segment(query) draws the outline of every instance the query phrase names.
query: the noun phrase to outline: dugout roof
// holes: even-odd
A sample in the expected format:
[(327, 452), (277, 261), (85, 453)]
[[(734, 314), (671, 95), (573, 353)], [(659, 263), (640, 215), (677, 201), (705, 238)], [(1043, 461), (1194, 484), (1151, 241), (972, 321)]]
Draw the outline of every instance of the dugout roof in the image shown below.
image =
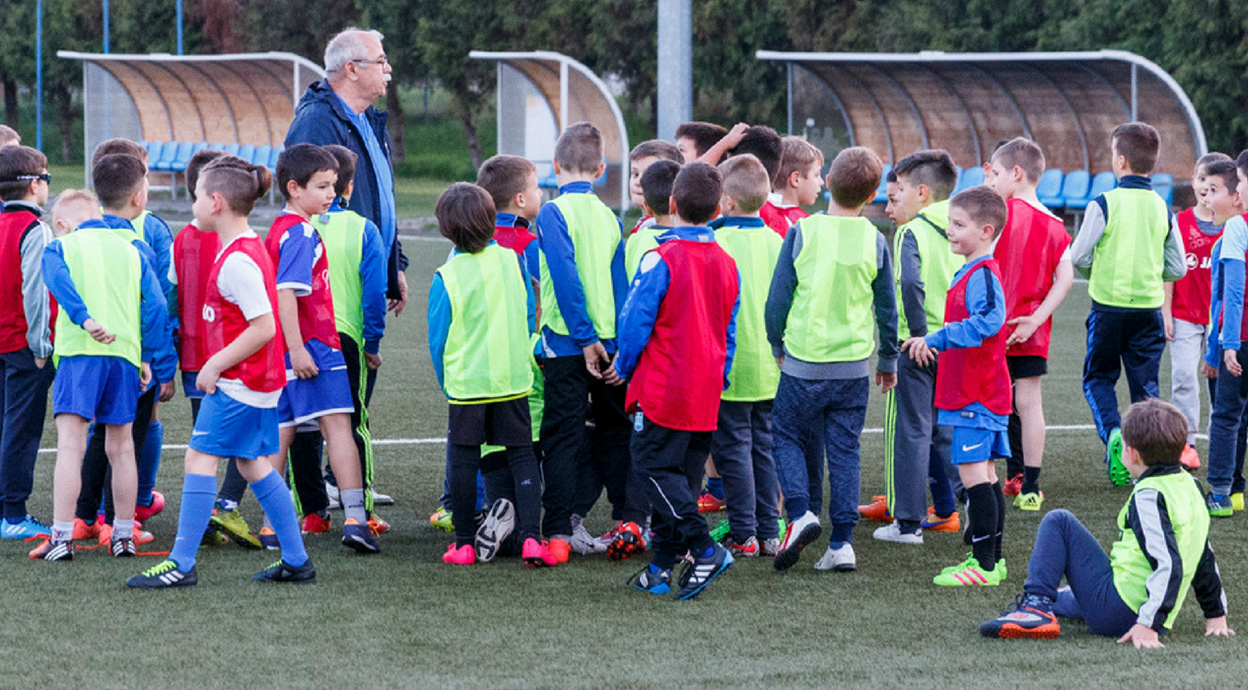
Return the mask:
[(137, 141), (229, 143), (280, 146), (293, 119), (294, 108), (308, 85), (325, 77), (321, 67), (298, 55), (280, 52), (212, 55), (131, 54), (92, 54), (58, 50), (57, 57), (84, 62), (84, 135), (87, 152), (109, 137), (126, 137)]
[(629, 143), (623, 117), (614, 96), (604, 82), (583, 64), (565, 55), (552, 51), (508, 52), (471, 51), (469, 57), (476, 59), (498, 61), (497, 90), (498, 125), (498, 153), (525, 157), (538, 163), (540, 180), (553, 176), (552, 161), (556, 139), (569, 124), (587, 120), (602, 132), (607, 169), (605, 175), (595, 185), (604, 202), (623, 213), (629, 206)]
[(1158, 129), (1163, 142), (1156, 172), (1187, 178), (1197, 158), (1208, 151), (1200, 119), (1184, 91), (1170, 75), (1153, 62), (1127, 51), (1105, 50), (1092, 52), (976, 53), (821, 53), (757, 51), (757, 59), (786, 63), (788, 81), (788, 127), (790, 134), (805, 135), (829, 156), (846, 147), (857, 145), (873, 148), (888, 163), (921, 148), (946, 148), (960, 167), (978, 166), (989, 156), (998, 141), (1022, 135), (1042, 145), (1050, 168), (1098, 172), (1110, 169), (1109, 134), (1116, 125), (1133, 120), (1147, 121)]

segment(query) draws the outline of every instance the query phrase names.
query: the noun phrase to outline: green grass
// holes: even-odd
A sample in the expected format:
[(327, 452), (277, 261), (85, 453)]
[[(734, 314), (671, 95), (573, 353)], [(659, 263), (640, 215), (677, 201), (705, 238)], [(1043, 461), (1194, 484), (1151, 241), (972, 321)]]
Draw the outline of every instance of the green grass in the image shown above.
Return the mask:
[[(0, 644), (8, 660), (0, 688), (329, 687), (348, 682), (376, 688), (670, 688), (906, 687), (1075, 688), (1126, 686), (1233, 687), (1247, 670), (1245, 638), (1204, 640), (1198, 606), (1189, 598), (1165, 650), (1142, 653), (1090, 635), (1082, 624), (1066, 624), (1061, 641), (990, 641), (979, 638), (975, 627), (1009, 603), (1020, 587), (1039, 515), (1009, 512), (1005, 546), (1012, 579), (1001, 588), (957, 591), (935, 588), (929, 580), (941, 567), (959, 561), (965, 549), (958, 535), (930, 534), (922, 548), (874, 542), (867, 523), (855, 533), (860, 570), (852, 574), (817, 573), (812, 567), (817, 548), (789, 573), (778, 574), (763, 560), (741, 562), (693, 602), (679, 603), (631, 591), (624, 582), (641, 563), (574, 556), (569, 566), (534, 572), (509, 559), (471, 568), (447, 567), (439, 561), (449, 538), (426, 523), (442, 486), (443, 446), (432, 444), (378, 445), (378, 488), (397, 497), (398, 505), (380, 510), (393, 526), (378, 557), (351, 556), (331, 536), (307, 539), (320, 579), (311, 587), (262, 587), (247, 580), (275, 556), (228, 547), (201, 550), (198, 588), (173, 592), (130, 592), (123, 579), (158, 560), (123, 561), (86, 551), (72, 564), (30, 563), (26, 544), (0, 542), (0, 575), (5, 599)], [(373, 406), (374, 432), (378, 439), (438, 439), (445, 431), (445, 408), (429, 363), (423, 314), (429, 277), (448, 251), (442, 241), (410, 241), (412, 301), (409, 311), (391, 322), (383, 350), (385, 361)], [(1128, 491), (1109, 487), (1101, 465), (1101, 446), (1092, 431), (1051, 431), (1043, 481), (1050, 508), (1074, 510), (1106, 545), (1117, 535), (1112, 522)], [(1045, 380), (1049, 425), (1085, 425), (1091, 418), (1078, 386), (1088, 298), (1079, 284), (1058, 313), (1050, 375)], [(1243, 515), (1214, 523), (1211, 535), (1228, 589), (1233, 625), (1246, 625), (1238, 613), (1248, 591)], [(161, 550), (173, 543), (181, 481), (181, 453), (167, 450), (158, 485), (170, 499), (167, 511), (149, 522)], [(863, 496), (882, 490), (882, 434), (863, 435)], [(169, 443), (184, 443), (189, 434), (189, 406), (180, 395), (161, 409)], [(32, 512), (50, 518), (51, 455), (40, 455)], [(874, 394), (866, 426), (882, 427), (881, 395)], [(604, 504), (588, 520), (593, 531), (608, 528)], [(242, 509), (254, 520), (260, 512), (249, 494)], [(53, 447), (56, 435), (49, 424), (43, 446)]]

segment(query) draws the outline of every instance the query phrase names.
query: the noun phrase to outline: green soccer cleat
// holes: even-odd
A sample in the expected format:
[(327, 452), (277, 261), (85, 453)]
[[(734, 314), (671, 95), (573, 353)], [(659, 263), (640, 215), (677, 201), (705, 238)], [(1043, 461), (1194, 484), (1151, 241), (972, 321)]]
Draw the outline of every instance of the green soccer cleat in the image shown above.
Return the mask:
[(1034, 492), (1030, 493), (1021, 493), (1014, 498), (1014, 506), (1023, 511), (1027, 511), (1031, 512), (1040, 511), (1045, 497), (1043, 492)]
[(1122, 463), (1122, 456), (1124, 448), (1121, 431), (1118, 427), (1110, 431), (1107, 442), (1106, 459), (1107, 473), (1112, 484), (1119, 487), (1128, 485), (1131, 481), (1130, 474)]
[(998, 586), (1004, 578), (1003, 569), (999, 567), (993, 570), (986, 570), (980, 567), (978, 561), (972, 556), (951, 570), (947, 569), (933, 579), (933, 583), (939, 586), (957, 587), (970, 586)]
[(1210, 517), (1231, 517), (1233, 514), (1233, 506), (1229, 496), (1222, 496), (1211, 493), (1206, 496), (1206, 503)]
[(240, 546), (250, 549), (259, 549), (263, 547), (258, 538), (252, 534), (246, 521), (239, 510), (225, 510), (218, 507), (210, 518), (210, 525), (225, 533)]
[(440, 506), (435, 512), (430, 515), (429, 522), (434, 528), (449, 532), (454, 532), (454, 526), (452, 516), (452, 512)]
[(711, 538), (717, 542), (721, 542), (728, 537), (730, 530), (729, 520), (723, 519), (712, 529), (710, 531)]

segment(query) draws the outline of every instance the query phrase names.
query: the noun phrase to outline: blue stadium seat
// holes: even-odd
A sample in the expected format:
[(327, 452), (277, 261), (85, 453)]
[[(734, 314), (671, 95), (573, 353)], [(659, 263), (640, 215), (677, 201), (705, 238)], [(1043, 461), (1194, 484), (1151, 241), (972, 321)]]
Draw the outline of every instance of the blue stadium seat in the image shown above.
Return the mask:
[(971, 187), (978, 186), (984, 184), (984, 173), (983, 168), (979, 166), (966, 168), (959, 177), (958, 182), (955, 188), (955, 193), (962, 191)]
[(1083, 210), (1096, 198), (1102, 194), (1115, 188), (1117, 184), (1116, 178), (1112, 172), (1106, 171), (1096, 174), (1092, 179), (1090, 187), (1085, 197), (1079, 199), (1073, 198), (1069, 198), (1065, 200), (1067, 209), (1078, 210)]
[(255, 154), (256, 149), (255, 145), (248, 144), (239, 147), (237, 155), (245, 161), (251, 162)]
[(278, 159), (284, 150), (284, 146), (277, 146), (272, 149), (267, 165), (271, 170), (275, 171)]
[(229, 143), (224, 146), (222, 150), (226, 152), (227, 154), (237, 156), (239, 153), (240, 148), (239, 144), (235, 143)]
[(209, 148), (216, 151), (223, 151), (226, 145), (222, 142), (214, 142), (209, 144)]
[(1049, 208), (1060, 209), (1064, 204), (1064, 200), (1061, 196), (1061, 192), (1064, 174), (1060, 169), (1052, 168), (1045, 171), (1037, 185), (1036, 192), (1040, 202)]
[(144, 147), (148, 150), (149, 163), (159, 160), (164, 146), (163, 142), (156, 141), (146, 143)]
[[(876, 194), (873, 203), (887, 203), (887, 178), (889, 174), (893, 169), (893, 166), (890, 162), (883, 165), (880, 182), (877, 188)], [(825, 194), (825, 198), (830, 199), (830, 192)]]
[(181, 145), (179, 142), (166, 142), (161, 149), (159, 158), (154, 158), (149, 155), (149, 170), (154, 170), (167, 171), (171, 169), (172, 162), (177, 156), (178, 150)]
[(269, 145), (263, 145), (256, 147), (254, 154), (249, 161), (254, 165), (262, 165), (267, 166), (272, 152), (272, 147)]
[(1070, 207), (1072, 200), (1081, 200), (1086, 198), (1089, 190), (1091, 178), (1090, 173), (1086, 170), (1075, 170), (1067, 174), (1064, 179), (1060, 194), (1063, 201), (1063, 206)]
[(170, 163), (170, 171), (176, 174), (185, 170), (190, 161), (190, 159), (194, 153), (196, 144), (189, 142), (184, 142), (178, 146), (176, 155)]
[(1174, 179), (1172, 175), (1164, 173), (1160, 173), (1152, 176), (1152, 182), (1154, 190), (1163, 198), (1168, 206), (1173, 205), (1174, 189)]

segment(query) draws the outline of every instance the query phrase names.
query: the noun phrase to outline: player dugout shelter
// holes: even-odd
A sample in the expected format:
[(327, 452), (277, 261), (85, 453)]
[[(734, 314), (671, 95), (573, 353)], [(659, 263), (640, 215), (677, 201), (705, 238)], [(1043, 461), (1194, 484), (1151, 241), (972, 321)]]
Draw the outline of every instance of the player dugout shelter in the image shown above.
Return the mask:
[(1163, 143), (1154, 178), (1158, 186), (1189, 178), (1196, 159), (1207, 152), (1204, 130), (1191, 101), (1173, 78), (1155, 63), (1128, 51), (1104, 50), (1093, 52), (978, 53), (821, 53), (758, 51), (757, 59), (784, 63), (787, 68), (789, 133), (806, 136), (830, 157), (849, 145), (873, 148), (888, 164), (924, 147), (948, 149), (958, 166), (970, 171), (989, 158), (998, 141), (1023, 135), (1036, 141), (1045, 151), (1048, 167), (1064, 172), (1049, 178), (1058, 182), (1053, 201), (1062, 200), (1063, 177), (1084, 195), (1097, 174), (1110, 172), (1110, 131), (1119, 124), (1140, 119), (1158, 128)]
[(548, 189), (555, 186), (552, 160), (556, 141), (565, 128), (574, 122), (587, 121), (596, 126), (603, 134), (606, 171), (595, 183), (596, 191), (605, 203), (623, 213), (629, 206), (629, 182), (628, 157), (630, 149), (623, 117), (614, 96), (604, 82), (583, 64), (563, 54), (548, 51), (516, 52), (471, 51), (469, 57), (476, 59), (497, 61), (498, 153), (527, 157), (537, 164), (540, 185)]
[(324, 78), (323, 68), (300, 56), (280, 52), (212, 55), (129, 54), (94, 54), (58, 51), (59, 58), (83, 61), (84, 134), (88, 183), (90, 179), (90, 153), (99, 142), (121, 136), (144, 143), (148, 148), (150, 170), (169, 172), (172, 183), (195, 151), (210, 147), (225, 150), (257, 164), (275, 165), (299, 99), (310, 84)]

